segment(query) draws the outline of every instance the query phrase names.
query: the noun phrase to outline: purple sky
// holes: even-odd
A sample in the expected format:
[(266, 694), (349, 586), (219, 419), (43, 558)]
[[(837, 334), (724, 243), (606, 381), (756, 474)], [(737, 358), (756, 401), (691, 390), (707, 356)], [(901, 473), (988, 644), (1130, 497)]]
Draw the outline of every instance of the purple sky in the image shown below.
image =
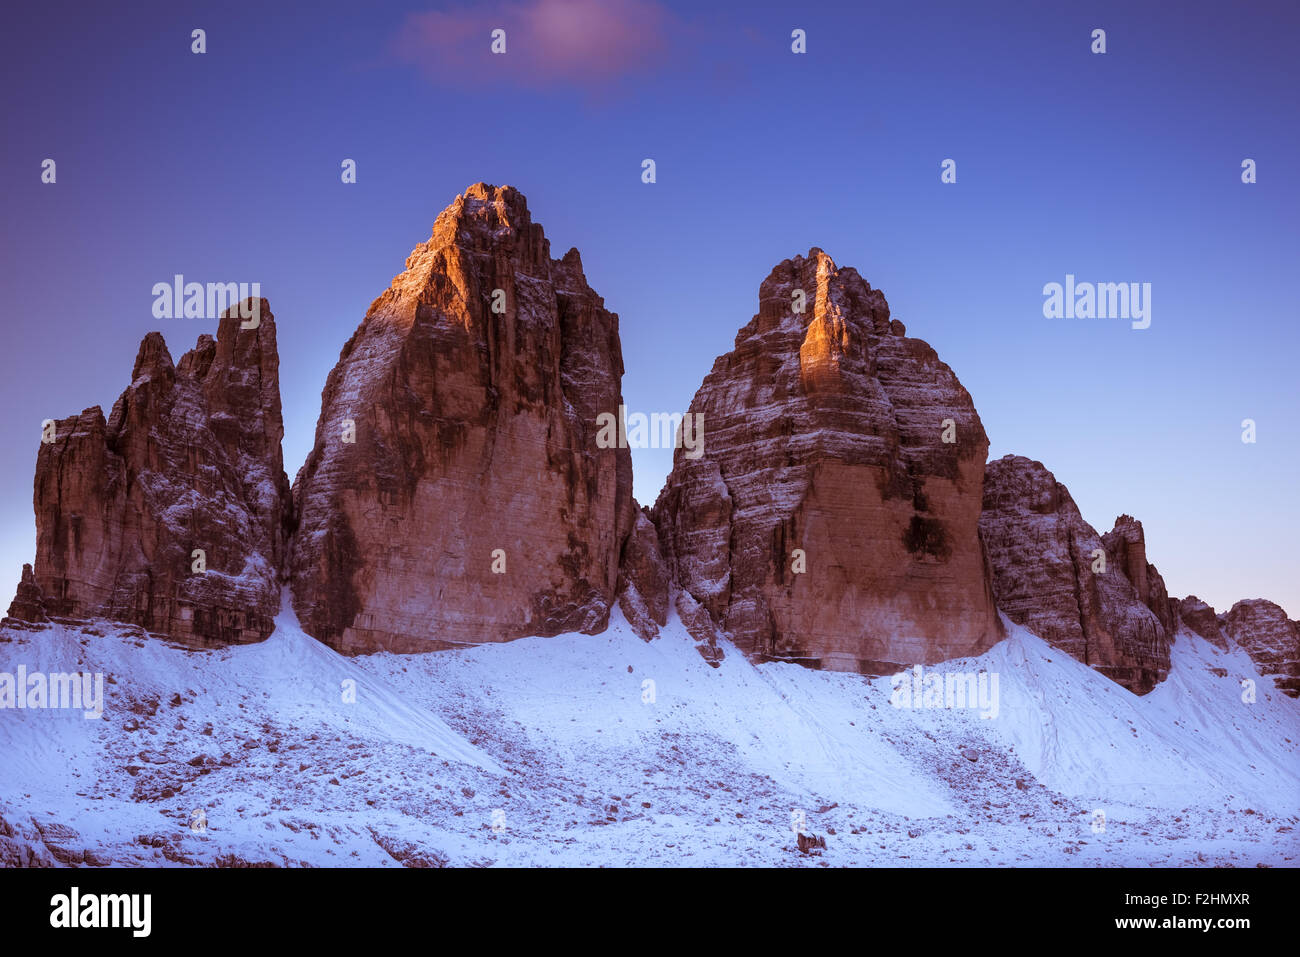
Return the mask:
[[(1011, 451), (1041, 460), (1069, 487), (1086, 519), (1103, 532), (1122, 511), (1144, 521), (1150, 555), (1175, 595), (1195, 593), (1222, 610), (1240, 597), (1269, 597), (1300, 617), (1300, 511), (1294, 503), (1300, 440), (1295, 277), (1300, 259), (1295, 5), (953, 3), (893, 5), (680, 4), (641, 0), (526, 0), (482, 5), (326, 2), (298, 5), (235, 3), (29, 6), (11, 10), (3, 37), (3, 204), (8, 240), (1, 267), (7, 338), (0, 374), (6, 405), (0, 579), (34, 557), (31, 482), (41, 420), (111, 404), (126, 384), (141, 336), (160, 327), (176, 357), (215, 321), (153, 319), (151, 286), (178, 273), (197, 281), (259, 281), (279, 320), (288, 471), (295, 473), (310, 446), (322, 386), (342, 344), (446, 204), (476, 180), (522, 189), (558, 254), (577, 245), (592, 285), (620, 315), (630, 410), (683, 411), (713, 361), (756, 310), (758, 284), (776, 262), (817, 245), (882, 289), (911, 334), (929, 341), (972, 393), (997, 456)], [(1045, 319), (1042, 288), (1070, 274), (1087, 281), (1152, 283), (1152, 326), (1138, 331), (1119, 319)], [(672, 462), (669, 451), (634, 451), (637, 498), (652, 503)], [(507, 54), (489, 53), (491, 29), (507, 30)], [(1092, 29), (1107, 30), (1107, 54), (1090, 53)], [(790, 52), (792, 29), (807, 30), (807, 54)], [(357, 160), (357, 184), (339, 182), (344, 158)], [(41, 160), (57, 160), (57, 183), (41, 184)], [(940, 183), (940, 162), (956, 159), (957, 183)], [(1257, 160), (1258, 183), (1241, 183), (1241, 161)], [(658, 182), (641, 183), (642, 159), (656, 160)], [(192, 29), (206, 30), (207, 53), (191, 53)], [(1241, 442), (1242, 419), (1257, 422), (1258, 442)]]

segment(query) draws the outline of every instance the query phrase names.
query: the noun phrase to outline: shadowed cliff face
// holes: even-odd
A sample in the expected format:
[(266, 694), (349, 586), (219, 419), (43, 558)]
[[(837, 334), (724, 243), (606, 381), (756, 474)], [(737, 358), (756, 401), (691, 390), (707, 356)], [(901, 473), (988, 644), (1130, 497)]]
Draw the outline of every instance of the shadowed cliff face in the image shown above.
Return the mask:
[(1010, 455), (987, 464), (981, 526), (994, 571), (994, 589), (1000, 609), (1016, 622), (1025, 625), (1045, 640), (1135, 692), (1146, 693), (1169, 673), (1169, 644), (1176, 629), (1176, 614), (1157, 570), (1147, 563), (1141, 523), (1122, 515), (1113, 530), (1102, 538), (1081, 516), (1067, 489), (1040, 463)]
[(1229, 650), (1229, 639), (1213, 607), (1209, 605), (1197, 597), (1192, 595), (1177, 601), (1177, 618), (1183, 626), (1199, 635), (1221, 650)]
[(308, 632), (344, 651), (411, 650), (605, 628), (616, 594), (620, 556), (635, 519), (628, 449), (597, 447), (598, 415), (619, 411), (623, 368), (617, 318), (587, 284), (577, 250), (553, 260), (541, 227), (531, 221), (524, 197), (512, 188), (477, 184), (439, 215), (430, 240), (417, 246), (388, 290), (373, 303), (326, 382), (314, 448), (294, 484), (299, 523), (289, 560), (295, 607)]
[(221, 319), (216, 340), (206, 334), (175, 366), (160, 333), (150, 333), (142, 342), (129, 385), (106, 420), (98, 406), (55, 423), (53, 440), (40, 445), (34, 487), (38, 546), (32, 579), (24, 583), (29, 616), (39, 604), (50, 616), (101, 617), (130, 622), (183, 641), (203, 645), (256, 641), (269, 636), (279, 604), (279, 569), (283, 558), (289, 490), (281, 459), (282, 426), (274, 317), (263, 299), (255, 328), (246, 328), (236, 309)]
[(704, 455), (694, 460), (678, 448), (672, 472), (653, 512), (674, 581), (747, 653), (831, 669), (873, 672), (979, 653), (1002, 637), (978, 531), (984, 463), (988, 442), (969, 395), (926, 343), (906, 337), (883, 297), (850, 268), (839, 269), (825, 252), (815, 249), (778, 265), (760, 287), (759, 313), (737, 335), (734, 351), (718, 358), (689, 408), (703, 416)]

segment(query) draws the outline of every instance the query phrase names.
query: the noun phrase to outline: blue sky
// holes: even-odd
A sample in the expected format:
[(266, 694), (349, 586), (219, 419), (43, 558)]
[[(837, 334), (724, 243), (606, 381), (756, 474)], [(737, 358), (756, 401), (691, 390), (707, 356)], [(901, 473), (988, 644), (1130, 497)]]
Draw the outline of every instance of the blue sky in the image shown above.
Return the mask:
[[(112, 403), (126, 384), (141, 336), (160, 327), (175, 358), (215, 322), (153, 319), (151, 287), (178, 272), (198, 281), (259, 281), (278, 319), (289, 475), (308, 452), (325, 377), (348, 336), (447, 203), (472, 182), (508, 183), (525, 192), (557, 255), (577, 245), (592, 285), (620, 315), (629, 409), (683, 411), (713, 361), (756, 310), (758, 284), (776, 262), (817, 245), (882, 289), (910, 334), (929, 341), (972, 393), (997, 457), (1010, 451), (1043, 461), (1069, 488), (1087, 519), (1104, 532), (1122, 511), (1144, 521), (1150, 555), (1176, 596), (1194, 592), (1221, 610), (1240, 597), (1269, 597), (1300, 618), (1297, 384), (1298, 142), (1297, 8), (1293, 3), (909, 4), (685, 4), (632, 0), (524, 0), (483, 5), (378, 3), (61, 5), (15, 8), (1, 40), (5, 139), (0, 154), (7, 247), (0, 268), (8, 346), (0, 356), (1, 434), (10, 453), (0, 465), (0, 582), (34, 556), (31, 483), (41, 421)], [(1152, 283), (1152, 327), (1133, 331), (1125, 321), (1044, 319), (1042, 287), (1070, 273), (1085, 281)], [(667, 450), (634, 451), (637, 499), (652, 503), (672, 462)], [(488, 53), (490, 26), (507, 29), (507, 55)], [(807, 30), (807, 54), (790, 53), (791, 29)], [(358, 161), (358, 183), (340, 183), (342, 159)], [(57, 160), (57, 184), (39, 182), (44, 157)], [(190, 53), (192, 29), (207, 30), (207, 54)], [(1107, 30), (1107, 54), (1090, 53), (1090, 32)], [(940, 162), (957, 160), (957, 184), (940, 183)], [(1244, 157), (1257, 160), (1258, 183), (1240, 182)], [(1242, 419), (1257, 421), (1258, 442), (1241, 443)], [(657, 161), (657, 183), (641, 183), (642, 159)]]

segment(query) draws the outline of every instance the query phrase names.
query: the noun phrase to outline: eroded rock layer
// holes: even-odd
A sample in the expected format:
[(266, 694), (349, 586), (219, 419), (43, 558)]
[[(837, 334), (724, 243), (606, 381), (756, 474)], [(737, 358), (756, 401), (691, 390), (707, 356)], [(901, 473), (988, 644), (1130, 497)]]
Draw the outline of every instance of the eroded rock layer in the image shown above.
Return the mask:
[(1143, 531), (1138, 521), (1123, 515), (1104, 539), (1082, 518), (1068, 490), (1041, 463), (1010, 455), (988, 463), (984, 485), (984, 506), (980, 526), (993, 568), (993, 585), (999, 608), (1012, 620), (1027, 627), (1048, 642), (1140, 695), (1146, 693), (1167, 675), (1170, 666), (1169, 647), (1176, 624), (1162, 578), (1146, 560)]
[(279, 609), (279, 570), (284, 551), (289, 489), (281, 458), (282, 425), (274, 318), (265, 299), (257, 309), (232, 310), (220, 320), (217, 337), (206, 335), (174, 365), (161, 334), (149, 333), (141, 344), (129, 385), (106, 421), (99, 406), (56, 422), (39, 449), (34, 487), (38, 550), (31, 579), (26, 575), (12, 612), (34, 616), (34, 605), (51, 616), (117, 619), (200, 646), (266, 639)]
[(1232, 638), (1247, 651), (1259, 667), (1260, 673), (1275, 677), (1277, 686), (1293, 697), (1300, 697), (1300, 622), (1288, 619), (1284, 610), (1274, 603), (1263, 599), (1245, 599), (1234, 604), (1221, 621)]
[(1213, 607), (1195, 596), (1189, 596), (1178, 601), (1178, 617), (1183, 626), (1199, 635), (1221, 650), (1229, 650), (1228, 638)]
[(906, 337), (902, 323), (891, 319), (887, 301), (851, 268), (841, 268), (816, 248), (778, 265), (760, 286), (758, 314), (737, 334), (734, 351), (718, 358), (687, 411), (703, 425), (702, 455), (682, 446), (653, 513), (670, 570), (682, 593), (676, 607), (701, 632), (697, 605), (747, 653), (762, 659), (790, 660), (825, 669), (888, 673), (904, 666), (981, 653), (1002, 637), (978, 530), (987, 439), (968, 392), (925, 342)]

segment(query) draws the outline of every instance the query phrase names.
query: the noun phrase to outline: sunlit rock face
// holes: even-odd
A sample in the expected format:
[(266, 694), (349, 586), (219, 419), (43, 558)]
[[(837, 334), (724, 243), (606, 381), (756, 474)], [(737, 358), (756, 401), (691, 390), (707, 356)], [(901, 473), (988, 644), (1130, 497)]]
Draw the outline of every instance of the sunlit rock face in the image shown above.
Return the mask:
[(616, 599), (621, 553), (635, 521), (629, 449), (598, 442), (600, 415), (618, 413), (623, 369), (617, 317), (588, 285), (577, 250), (552, 260), (549, 243), (516, 189), (477, 184), (439, 215), (429, 240), (416, 247), (389, 289), (374, 301), (327, 380), (313, 449), (296, 480), (293, 494), (299, 521), (290, 561), (294, 607), (308, 633), (344, 651), (412, 651), (573, 631), (603, 630)]
[(688, 414), (702, 416), (703, 452), (696, 457), (683, 446), (653, 512), (670, 572), (699, 631), (697, 605), (748, 655), (835, 670), (888, 673), (907, 665), (982, 653), (1002, 636), (978, 529), (987, 439), (969, 394), (927, 343), (907, 336), (880, 292), (816, 248), (779, 264), (760, 285), (758, 314), (737, 334), (733, 351), (718, 358), (690, 405)]

